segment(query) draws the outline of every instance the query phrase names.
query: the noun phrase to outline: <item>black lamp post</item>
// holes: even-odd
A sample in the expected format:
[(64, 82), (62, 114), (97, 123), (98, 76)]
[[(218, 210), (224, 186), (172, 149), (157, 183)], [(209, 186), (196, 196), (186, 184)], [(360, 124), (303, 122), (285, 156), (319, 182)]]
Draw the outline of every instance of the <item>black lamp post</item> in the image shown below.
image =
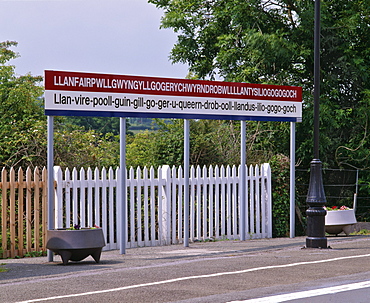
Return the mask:
[(315, 18), (314, 41), (314, 158), (311, 162), (310, 179), (309, 188), (306, 201), (310, 208), (306, 211), (307, 217), (307, 229), (306, 248), (327, 248), (327, 239), (325, 236), (325, 219), (326, 211), (324, 208), (326, 201), (322, 178), (322, 164), (319, 158), (319, 111), (320, 89), (320, 0), (315, 0)]

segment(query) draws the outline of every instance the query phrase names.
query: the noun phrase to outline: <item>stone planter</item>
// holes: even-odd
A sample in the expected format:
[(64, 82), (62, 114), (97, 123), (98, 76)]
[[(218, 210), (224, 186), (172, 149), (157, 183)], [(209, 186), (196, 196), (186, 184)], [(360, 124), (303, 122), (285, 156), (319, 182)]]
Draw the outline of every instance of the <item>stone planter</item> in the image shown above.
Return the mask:
[(347, 236), (349, 235), (349, 227), (354, 224), (357, 223), (354, 210), (353, 209), (350, 209), (346, 210), (339, 210), (327, 211), (327, 214), (325, 218), (325, 231), (330, 234), (334, 234), (337, 235), (343, 231), (344, 231)]
[(96, 262), (99, 263), (102, 249), (105, 245), (105, 242), (103, 232), (101, 228), (90, 229), (70, 230), (64, 229), (48, 230), (46, 240), (47, 238), (46, 248), (61, 256), (64, 265), (66, 265), (69, 260), (74, 261), (80, 261), (91, 255)]

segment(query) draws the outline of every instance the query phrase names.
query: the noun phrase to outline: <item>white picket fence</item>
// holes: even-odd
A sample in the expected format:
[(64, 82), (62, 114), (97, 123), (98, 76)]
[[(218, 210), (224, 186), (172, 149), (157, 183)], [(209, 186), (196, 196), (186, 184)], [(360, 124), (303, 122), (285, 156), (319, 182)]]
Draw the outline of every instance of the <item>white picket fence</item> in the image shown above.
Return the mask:
[[(174, 244), (183, 242), (184, 228), (184, 209), (183, 196), (184, 188), (183, 168), (164, 166), (157, 169), (128, 169), (126, 185), (127, 206), (126, 230), (127, 240), (126, 247), (151, 246)], [(79, 171), (66, 169), (64, 175), (60, 167), (55, 167), (54, 173), (56, 182), (55, 199), (55, 222), (56, 228), (67, 228), (75, 224), (85, 227), (97, 225), (103, 228), (107, 244), (105, 250), (120, 248), (118, 232), (119, 220), (125, 220), (119, 217), (117, 203), (120, 194), (117, 188), (119, 169), (100, 170), (83, 169)], [(210, 168), (191, 167), (189, 183), (190, 189), (190, 225), (189, 241), (215, 239), (239, 239), (240, 205), (239, 193), (240, 183), (240, 169), (234, 167), (208, 167)], [(272, 238), (272, 230), (271, 170), (268, 163), (260, 166), (250, 166), (247, 170), (247, 180), (245, 185), (247, 189), (246, 224), (245, 234), (252, 238)]]

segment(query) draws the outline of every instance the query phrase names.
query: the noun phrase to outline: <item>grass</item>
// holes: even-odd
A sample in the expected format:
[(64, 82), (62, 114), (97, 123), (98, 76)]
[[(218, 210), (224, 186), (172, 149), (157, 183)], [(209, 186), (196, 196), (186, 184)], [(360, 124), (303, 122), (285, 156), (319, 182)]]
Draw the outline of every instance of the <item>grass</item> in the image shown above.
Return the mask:
[[(33, 257), (37, 257), (46, 256), (46, 251), (30, 251), (32, 252), (28, 252), (25, 254), (24, 255), (25, 258)], [(15, 256), (16, 259), (20, 259), (21, 257), (19, 256)]]
[[(0, 273), (3, 272), (7, 272), (8, 270), (8, 269), (1, 267), (0, 268)], [(1, 263), (0, 266), (6, 265), (5, 264), (5, 263)]]
[(350, 235), (370, 235), (370, 230), (364, 229), (360, 230), (361, 231), (351, 233)]

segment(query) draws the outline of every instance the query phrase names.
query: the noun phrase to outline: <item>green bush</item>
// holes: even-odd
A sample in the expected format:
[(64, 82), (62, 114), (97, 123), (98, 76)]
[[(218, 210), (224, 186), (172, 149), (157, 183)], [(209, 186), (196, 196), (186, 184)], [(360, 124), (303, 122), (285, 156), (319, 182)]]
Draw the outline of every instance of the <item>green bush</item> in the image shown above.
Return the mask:
[(272, 195), (273, 203), (272, 207), (273, 223), (273, 237), (282, 237), (289, 236), (289, 232), (290, 226), (289, 227), (290, 217), (290, 209), (289, 186), (289, 169), (290, 165), (289, 158), (283, 155), (277, 155), (272, 158), (270, 162), (272, 175)]

